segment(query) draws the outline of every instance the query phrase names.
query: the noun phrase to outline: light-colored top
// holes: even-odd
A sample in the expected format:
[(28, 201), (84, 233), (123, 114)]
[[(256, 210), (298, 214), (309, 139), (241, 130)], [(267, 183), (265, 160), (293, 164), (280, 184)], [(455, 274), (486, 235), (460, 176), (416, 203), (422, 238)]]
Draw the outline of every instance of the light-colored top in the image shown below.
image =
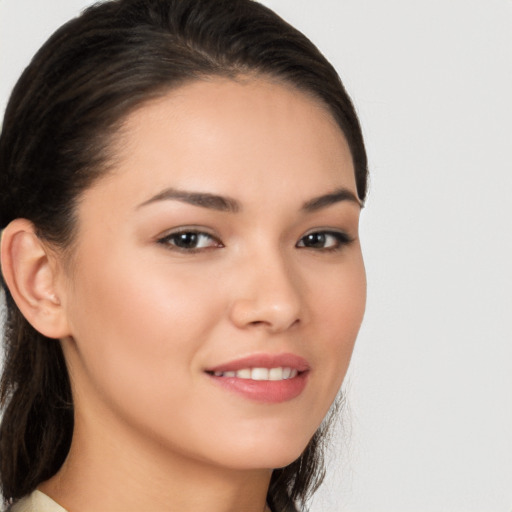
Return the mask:
[(66, 510), (45, 494), (37, 490), (16, 502), (9, 510), (9, 512), (67, 512)]
[[(68, 512), (48, 496), (37, 490), (17, 502), (6, 512)], [(267, 505), (266, 511), (271, 512)]]

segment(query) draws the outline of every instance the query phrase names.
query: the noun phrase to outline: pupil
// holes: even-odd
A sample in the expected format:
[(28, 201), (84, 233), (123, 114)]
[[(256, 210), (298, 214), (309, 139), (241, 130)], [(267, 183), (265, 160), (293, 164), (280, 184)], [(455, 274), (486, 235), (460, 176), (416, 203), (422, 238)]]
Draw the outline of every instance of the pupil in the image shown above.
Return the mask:
[(310, 247), (320, 248), (324, 246), (325, 244), (326, 238), (325, 234), (319, 233), (313, 233), (306, 236), (306, 245)]
[(189, 232), (190, 233), (180, 233), (177, 237), (175, 241), (175, 242), (178, 247), (185, 248), (192, 248), (196, 246), (197, 245), (198, 237), (197, 233), (193, 233)]

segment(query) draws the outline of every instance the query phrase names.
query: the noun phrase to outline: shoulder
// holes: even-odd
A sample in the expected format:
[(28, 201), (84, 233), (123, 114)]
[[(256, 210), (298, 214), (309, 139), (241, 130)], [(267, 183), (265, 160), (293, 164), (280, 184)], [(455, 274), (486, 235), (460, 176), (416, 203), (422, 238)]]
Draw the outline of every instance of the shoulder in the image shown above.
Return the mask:
[(6, 512), (67, 512), (66, 510), (45, 494), (37, 490), (29, 495), (21, 499), (8, 508)]

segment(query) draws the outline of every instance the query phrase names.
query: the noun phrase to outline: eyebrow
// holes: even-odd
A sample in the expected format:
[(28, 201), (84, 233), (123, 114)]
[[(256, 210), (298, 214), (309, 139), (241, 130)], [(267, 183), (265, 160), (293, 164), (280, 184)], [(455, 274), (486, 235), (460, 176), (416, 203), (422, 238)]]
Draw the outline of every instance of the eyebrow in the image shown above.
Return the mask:
[[(180, 190), (173, 188), (166, 188), (166, 189), (140, 204), (137, 208), (139, 208), (155, 202), (167, 200), (175, 200), (196, 206), (224, 212), (236, 213), (242, 210), (240, 202), (235, 199), (210, 193), (186, 191)], [(349, 201), (356, 204), (363, 209), (364, 205), (353, 192), (345, 188), (341, 188), (331, 192), (311, 199), (304, 203), (301, 208), (305, 212), (314, 212), (342, 201)]]
[(332, 192), (309, 200), (302, 206), (302, 210), (308, 212), (314, 212), (339, 202), (346, 201), (352, 202), (356, 204), (361, 208), (364, 208), (364, 203), (351, 191), (345, 188), (341, 188)]
[(164, 200), (175, 200), (197, 206), (224, 212), (228, 212), (235, 213), (241, 211), (241, 205), (237, 200), (230, 198), (209, 193), (184, 191), (172, 188), (168, 188), (139, 205), (139, 208), (152, 203)]

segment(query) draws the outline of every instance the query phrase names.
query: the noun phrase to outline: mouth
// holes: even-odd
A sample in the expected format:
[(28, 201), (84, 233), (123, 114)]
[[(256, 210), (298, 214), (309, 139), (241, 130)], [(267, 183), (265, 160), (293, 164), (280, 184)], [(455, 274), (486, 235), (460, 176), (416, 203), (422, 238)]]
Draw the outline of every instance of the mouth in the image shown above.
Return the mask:
[(233, 392), (247, 399), (264, 403), (278, 403), (288, 401), (300, 395), (306, 386), (310, 369), (309, 364), (301, 357), (291, 354), (272, 355), (268, 354), (261, 354), (233, 361), (205, 370), (206, 374), (211, 378), (213, 382), (229, 392)]
[(229, 371), (221, 372), (223, 371), (206, 372), (217, 377), (223, 377), (245, 379), (259, 381), (280, 381), (295, 378), (299, 373), (296, 368), (284, 367), (267, 368), (259, 367), (254, 368), (244, 368), (237, 371)]

